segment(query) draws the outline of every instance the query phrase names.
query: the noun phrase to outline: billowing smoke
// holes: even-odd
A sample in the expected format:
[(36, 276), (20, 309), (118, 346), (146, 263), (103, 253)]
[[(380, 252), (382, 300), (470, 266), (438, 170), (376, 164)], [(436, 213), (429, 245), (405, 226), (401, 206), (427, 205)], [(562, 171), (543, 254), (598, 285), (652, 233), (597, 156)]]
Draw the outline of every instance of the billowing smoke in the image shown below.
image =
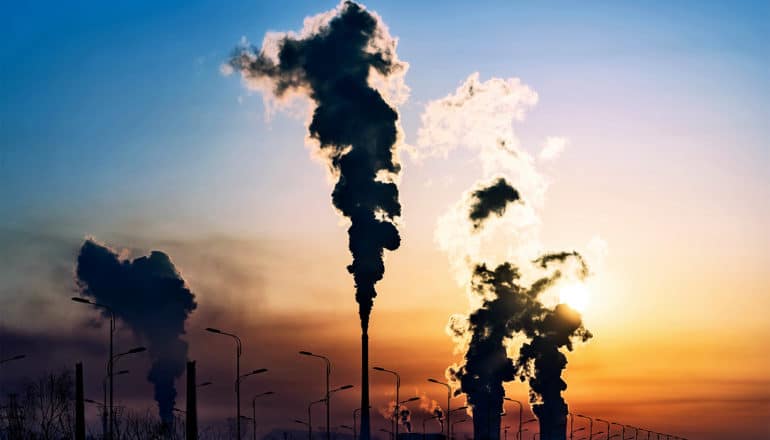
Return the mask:
[[(261, 48), (247, 47), (238, 49), (229, 62), (229, 70), (237, 70), (249, 86), (262, 91), (276, 101), (302, 94), (310, 99), (314, 108), (308, 128), (309, 140), (316, 145), (337, 180), (332, 195), (333, 204), (351, 223), (349, 230), (349, 249), (354, 260), (347, 268), (354, 278), (362, 332), (362, 363), (368, 363), (368, 324), (376, 292), (375, 285), (384, 275), (383, 249), (394, 250), (400, 246), (400, 237), (395, 223), (401, 214), (396, 177), (400, 170), (395, 147), (400, 133), (395, 102), (399, 97), (390, 97), (390, 92), (403, 95), (405, 88), (399, 85), (408, 65), (397, 58), (396, 43), (379, 17), (353, 2), (344, 0), (334, 11), (306, 19), (304, 29), (298, 34), (268, 34)], [(368, 408), (368, 370), (364, 364), (362, 391), (362, 408)], [(362, 428), (368, 437), (369, 422), (368, 411), (362, 411)]]
[(470, 209), (469, 217), (474, 229), (480, 228), (485, 220), (491, 215), (503, 216), (509, 203), (519, 200), (519, 196), (518, 191), (507, 182), (504, 177), (498, 177), (491, 185), (484, 187), (478, 189), (472, 193), (473, 200)]
[(399, 419), (399, 423), (406, 428), (407, 432), (411, 432), (412, 427), (411, 422), (411, 412), (407, 407), (402, 406), (399, 410), (398, 415)]
[[(473, 410), (475, 438), (497, 438), (504, 395), (503, 383), (518, 377), (522, 380), (529, 379), (533, 408), (543, 427), (551, 427), (552, 433), (547, 435), (541, 430), (542, 438), (563, 438), (568, 408), (560, 393), (567, 387), (560, 376), (567, 359), (559, 350), (562, 346), (571, 351), (573, 338), (585, 341), (592, 336), (584, 327), (579, 314), (563, 303), (551, 308), (542, 305), (541, 295), (563, 277), (565, 268), (570, 268), (569, 275), (582, 279), (588, 270), (579, 254), (571, 252), (545, 255), (534, 262), (548, 272), (529, 286), (523, 285), (518, 268), (510, 263), (504, 263), (494, 268), (481, 264), (475, 266), (471, 289), (484, 299), (481, 307), (470, 314), (466, 327), (455, 327), (455, 331), (470, 334), (470, 341), (463, 366), (451, 372), (460, 384), (459, 393), (464, 391)], [(523, 334), (529, 341), (524, 344), (516, 361), (508, 357), (506, 347), (512, 338)], [(577, 273), (572, 272), (573, 267), (579, 268)], [(561, 428), (561, 437), (557, 435)]]
[[(560, 392), (567, 387), (560, 375), (567, 361), (561, 349), (571, 350), (573, 341), (590, 339), (591, 335), (584, 327), (579, 314), (563, 303), (551, 306), (554, 286), (583, 282), (589, 273), (587, 264), (577, 252), (544, 253), (539, 238), (540, 218), (538, 212), (544, 203), (548, 179), (536, 168), (536, 158), (523, 148), (513, 129), (514, 124), (523, 120), (527, 110), (537, 102), (537, 94), (516, 78), (479, 81), (479, 74), (472, 74), (453, 94), (429, 103), (424, 111), (417, 147), (422, 155), (443, 154), (461, 147), (477, 152), (483, 176), (439, 221), (435, 236), (439, 247), (448, 254), (459, 283), (468, 288), (472, 311), (467, 315), (452, 315), (447, 329), (465, 354), (463, 362), (448, 369), (448, 377), (457, 386), (455, 394), (465, 393), (473, 412), (474, 439), (498, 439), (505, 381), (529, 380), (531, 402), (541, 424), (541, 440), (564, 439), (567, 409)], [(564, 137), (549, 137), (539, 160), (554, 160), (568, 143)], [(525, 342), (520, 351), (509, 358), (509, 350), (523, 338)]]
[(122, 259), (114, 251), (88, 238), (81, 247), (77, 262), (77, 282), (83, 295), (108, 306), (114, 311), (116, 317), (130, 328), (136, 336), (146, 343), (152, 360), (152, 366), (147, 378), (154, 386), (154, 396), (158, 405), (160, 418), (165, 422), (172, 422), (176, 395), (175, 380), (184, 372), (187, 359), (188, 344), (179, 337), (185, 333), (185, 320), (196, 307), (194, 296), (188, 288), (168, 256), (164, 252), (154, 251), (148, 256), (142, 256), (131, 261)]

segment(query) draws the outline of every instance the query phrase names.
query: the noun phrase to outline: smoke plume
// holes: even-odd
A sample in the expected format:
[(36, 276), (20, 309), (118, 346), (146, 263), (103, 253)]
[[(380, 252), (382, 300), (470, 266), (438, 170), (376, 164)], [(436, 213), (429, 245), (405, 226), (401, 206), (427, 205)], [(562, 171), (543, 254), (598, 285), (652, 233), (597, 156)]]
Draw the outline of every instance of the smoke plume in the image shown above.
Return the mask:
[(469, 217), (474, 229), (480, 228), (485, 220), (491, 215), (503, 216), (507, 207), (508, 203), (516, 201), (519, 199), (518, 191), (509, 184), (503, 177), (498, 177), (491, 185), (478, 189), (472, 193), (473, 201), (470, 207)]
[[(232, 70), (239, 72), (249, 86), (262, 91), (273, 100), (282, 101), (298, 95), (308, 97), (314, 107), (308, 129), (310, 143), (317, 145), (319, 156), (325, 159), (336, 181), (332, 195), (333, 205), (352, 223), (348, 229), (349, 247), (353, 260), (347, 268), (354, 278), (362, 332), (362, 364), (368, 363), (368, 328), (373, 301), (376, 296), (375, 284), (382, 279), (384, 272), (383, 250), (397, 250), (401, 239), (395, 223), (401, 214), (396, 178), (400, 170), (395, 147), (400, 133), (395, 105), (405, 94), (402, 78), (408, 66), (396, 57), (396, 43), (379, 17), (353, 2), (344, 0), (334, 11), (306, 19), (304, 28), (300, 34), (268, 34), (261, 48), (247, 47), (238, 49), (228, 64)], [(362, 408), (368, 408), (368, 370), (364, 365), (362, 382)], [(362, 428), (368, 439), (368, 411), (362, 411)]]
[[(467, 315), (453, 315), (447, 328), (464, 356), (463, 362), (448, 369), (448, 377), (457, 386), (455, 394), (465, 393), (473, 411), (474, 439), (497, 439), (500, 431), (500, 416), (504, 395), (503, 383), (517, 378), (529, 381), (531, 402), (541, 424), (542, 440), (564, 439), (567, 408), (560, 392), (567, 387), (560, 375), (567, 363), (561, 348), (571, 350), (573, 341), (591, 338), (578, 313), (563, 303), (550, 307), (553, 288), (564, 283), (582, 282), (589, 274), (588, 266), (578, 252), (544, 253), (539, 239), (540, 211), (544, 203), (548, 179), (537, 169), (535, 157), (522, 147), (513, 128), (537, 101), (537, 94), (516, 78), (481, 81), (475, 72), (454, 93), (429, 103), (423, 115), (417, 146), (421, 155), (445, 155), (453, 149), (463, 147), (476, 152), (482, 167), (482, 179), (439, 219), (435, 237), (439, 247), (448, 254), (459, 283), (468, 288), (472, 311)], [(550, 137), (546, 141), (547, 151), (540, 155), (540, 160), (554, 160), (568, 142), (565, 138)], [(514, 338), (526, 340), (519, 352), (509, 356), (509, 350), (513, 351)]]
[(241, 48), (230, 61), (230, 65), (256, 87), (267, 81), (273, 96), (280, 98), (291, 92), (306, 94), (315, 106), (308, 130), (337, 179), (332, 195), (333, 205), (352, 222), (349, 231), (349, 247), (354, 260), (347, 269), (354, 277), (362, 327), (367, 328), (373, 300), (376, 296), (375, 285), (384, 275), (383, 249), (394, 250), (400, 246), (400, 237), (394, 222), (401, 214), (397, 185), (393, 180), (400, 170), (395, 151), (398, 134), (398, 113), (370, 83), (370, 75), (373, 71), (383, 77), (401, 73), (408, 66), (395, 55), (395, 40), (389, 37), (379, 18), (354, 2), (343, 2), (327, 22), (320, 23), (315, 19), (312, 30), (305, 29), (300, 37), (292, 34), (271, 37), (270, 44), (260, 50), (256, 48)]
[(158, 405), (160, 418), (165, 422), (172, 422), (176, 395), (175, 380), (184, 372), (187, 359), (188, 344), (179, 337), (185, 333), (185, 320), (196, 307), (194, 296), (188, 288), (168, 256), (164, 252), (154, 251), (148, 256), (142, 256), (131, 261), (122, 259), (112, 250), (88, 238), (82, 246), (77, 261), (77, 282), (83, 295), (109, 307), (114, 311), (116, 317), (130, 327), (134, 334), (146, 343), (152, 360), (152, 366), (147, 378), (154, 386), (154, 396)]

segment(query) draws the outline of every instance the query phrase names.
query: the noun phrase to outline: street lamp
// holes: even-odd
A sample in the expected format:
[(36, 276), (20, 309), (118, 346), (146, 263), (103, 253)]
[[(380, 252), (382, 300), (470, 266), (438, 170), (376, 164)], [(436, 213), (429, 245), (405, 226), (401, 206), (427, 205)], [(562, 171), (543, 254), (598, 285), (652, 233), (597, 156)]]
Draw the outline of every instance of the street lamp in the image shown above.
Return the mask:
[(395, 400), (396, 404), (394, 410), (391, 426), (397, 440), (398, 437), (399, 425), (398, 417), (399, 418), (400, 407), (399, 403), (400, 381), (401, 383), (400, 375), (395, 371), (383, 368), (383, 367), (376, 366), (372, 368), (374, 370), (387, 373), (394, 375), (396, 380), (395, 385)]
[(212, 385), (213, 383), (211, 381), (207, 381), (196, 385), (197, 388), (201, 388)]
[(429, 382), (445, 386), (447, 389), (447, 397), (446, 418), (445, 422), (446, 426), (446, 431), (447, 431), (446, 435), (447, 439), (451, 439), (450, 413), (451, 397), (451, 387), (448, 383), (442, 382), (432, 378), (427, 378), (428, 382)]
[[(103, 437), (108, 438), (108, 424), (107, 407), (108, 409), (107, 400), (107, 382), (109, 378), (110, 382), (112, 380), (109, 375), (105, 375), (102, 382), (103, 394), (102, 419)], [(129, 370), (121, 370), (113, 374), (113, 376), (124, 375), (129, 373)]]
[(574, 414), (575, 417), (578, 417), (586, 419), (589, 421), (589, 427), (588, 432), (589, 436), (589, 440), (592, 440), (593, 432), (592, 425), (593, 427), (593, 419), (590, 417), (584, 415), (578, 414)]
[(236, 390), (236, 429), (237, 439), (241, 440), (241, 422), (240, 399), (240, 360), (242, 353), (242, 341), (237, 335), (214, 328), (209, 327), (205, 330), (212, 333), (232, 337), (236, 342), (236, 379), (235, 384)]
[(329, 399), (325, 398), (324, 398), (319, 400), (310, 402), (308, 405), (308, 440), (312, 440), (312, 406), (315, 404), (325, 402)]
[(504, 433), (504, 440), (507, 440), (508, 432), (509, 428), (510, 430), (510, 425), (505, 425), (503, 429)]
[(12, 357), (0, 360), (0, 364), (23, 359), (27, 356), (23, 354), (21, 354)]
[(257, 398), (274, 394), (275, 393), (271, 391), (268, 391), (261, 393), (254, 396), (252, 400), (252, 416), (254, 425), (253, 426), (253, 439), (256, 440), (257, 437), (256, 432), (256, 402)]
[(507, 397), (503, 397), (505, 401), (513, 402), (518, 404), (519, 411), (518, 430), (518, 435), (519, 439), (521, 437), (522, 421), (523, 406), (521, 402)]
[[(423, 433), (423, 439), (425, 438), (426, 430), (426, 422), (433, 419), (438, 419), (442, 416), (440, 415), (436, 415), (423, 419), (422, 423)], [(443, 432), (443, 428), (442, 426), (442, 430)]]
[[(621, 440), (625, 440), (625, 425), (618, 423), (614, 422), (610, 422), (610, 426), (615, 425), (621, 428), (621, 432), (620, 434)], [(611, 431), (608, 427), (608, 435), (607, 439), (608, 439), (612, 438)]]
[(330, 429), (330, 401), (329, 397), (330, 391), (330, 384), (331, 364), (330, 360), (326, 357), (322, 355), (315, 354), (311, 352), (307, 351), (299, 351), (300, 355), (308, 356), (318, 358), (324, 360), (326, 367), (326, 393), (325, 397), (326, 403), (326, 440), (331, 440)]
[[(353, 440), (356, 440), (357, 422), (357, 413), (361, 413), (361, 408), (355, 408), (353, 412)], [(371, 408), (371, 407), (372, 406), (368, 407)]]
[(114, 439), (114, 426), (115, 422), (114, 417), (114, 378), (115, 374), (113, 374), (115, 364), (121, 357), (146, 351), (145, 347), (141, 346), (115, 355), (110, 358), (107, 368), (108, 374), (110, 378), (109, 413), (109, 438)]
[[(611, 428), (611, 422), (608, 421), (603, 419), (597, 418), (596, 420), (599, 422), (605, 423), (607, 427), (607, 431), (606, 440), (610, 440), (609, 439)], [(599, 434), (598, 432), (597, 435)]]
[(521, 430), (521, 432), (520, 437), (516, 440), (523, 440), (523, 438), (521, 437), (525, 431), (526, 432), (530, 430), (527, 428), (525, 428)]
[[(624, 425), (624, 431), (626, 427), (634, 430), (634, 440), (638, 440), (638, 428), (635, 427), (630, 425)], [(625, 439), (625, 438), (622, 440), (631, 440), (629, 439)]]
[(469, 420), (468, 418), (465, 418), (452, 422), (452, 432), (454, 432), (454, 426), (465, 422)]
[(72, 297), (71, 300), (78, 303), (89, 305), (106, 310), (110, 317), (109, 340), (109, 351), (107, 375), (109, 378), (109, 392), (110, 398), (109, 416), (110, 420), (109, 433), (109, 439), (112, 440), (112, 421), (113, 404), (112, 406), (114, 388), (113, 384), (111, 366), (114, 353), (114, 334), (116, 329), (115, 320), (115, 313), (113, 309), (107, 305), (88, 300), (80, 297)]

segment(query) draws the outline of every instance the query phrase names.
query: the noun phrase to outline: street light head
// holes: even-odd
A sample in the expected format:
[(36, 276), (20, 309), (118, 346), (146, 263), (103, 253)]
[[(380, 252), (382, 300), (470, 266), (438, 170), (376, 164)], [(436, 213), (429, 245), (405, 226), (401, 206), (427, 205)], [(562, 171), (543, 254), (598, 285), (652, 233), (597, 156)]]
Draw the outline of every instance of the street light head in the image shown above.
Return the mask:
[(313, 356), (313, 353), (312, 353), (308, 351), (299, 351), (299, 353), (300, 355)]
[(212, 385), (212, 382), (208, 381), (201, 383), (197, 385), (198, 388), (207, 386)]
[(297, 419), (295, 419), (294, 422), (305, 425), (308, 425), (308, 423)]
[(256, 369), (251, 372), (250, 374), (259, 374), (267, 372), (268, 370), (264, 368), (259, 368), (261, 369)]
[(127, 354), (134, 354), (146, 351), (147, 350), (146, 347), (137, 347), (128, 351)]
[(381, 367), (376, 366), (372, 368), (375, 370), (380, 371), (385, 371), (385, 369)]
[(271, 395), (276, 394), (272, 391), (269, 391), (262, 393), (262, 395)]
[(116, 371), (115, 375), (124, 375), (129, 373), (129, 370), (121, 370), (117, 372)]
[(420, 397), (416, 396), (411, 398), (410, 398), (402, 402), (404, 403), (416, 401), (420, 400)]
[(345, 385), (341, 387), (340, 386), (339, 390), (344, 390), (353, 388), (353, 385)]
[(23, 354), (19, 355), (17, 355), (10, 359), (13, 360), (20, 360), (25, 358), (27, 356)]
[(432, 378), (427, 378), (428, 382), (437, 383), (437, 384), (441, 384), (443, 383), (437, 380)]
[(222, 333), (221, 330), (214, 328), (208, 327), (210, 328), (206, 328), (205, 330), (210, 332), (220, 334)]
[(87, 304), (93, 304), (92, 302), (84, 298), (78, 297), (72, 297), (71, 300), (77, 302)]

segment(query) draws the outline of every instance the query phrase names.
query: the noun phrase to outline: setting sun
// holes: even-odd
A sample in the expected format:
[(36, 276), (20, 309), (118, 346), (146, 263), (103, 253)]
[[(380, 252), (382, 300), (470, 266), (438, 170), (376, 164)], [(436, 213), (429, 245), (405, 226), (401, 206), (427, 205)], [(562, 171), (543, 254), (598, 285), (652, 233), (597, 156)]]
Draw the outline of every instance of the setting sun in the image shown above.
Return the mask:
[(590, 298), (589, 292), (586, 286), (581, 283), (573, 283), (565, 285), (560, 289), (559, 296), (560, 302), (568, 305), (574, 309), (582, 313), (586, 311), (588, 307)]

